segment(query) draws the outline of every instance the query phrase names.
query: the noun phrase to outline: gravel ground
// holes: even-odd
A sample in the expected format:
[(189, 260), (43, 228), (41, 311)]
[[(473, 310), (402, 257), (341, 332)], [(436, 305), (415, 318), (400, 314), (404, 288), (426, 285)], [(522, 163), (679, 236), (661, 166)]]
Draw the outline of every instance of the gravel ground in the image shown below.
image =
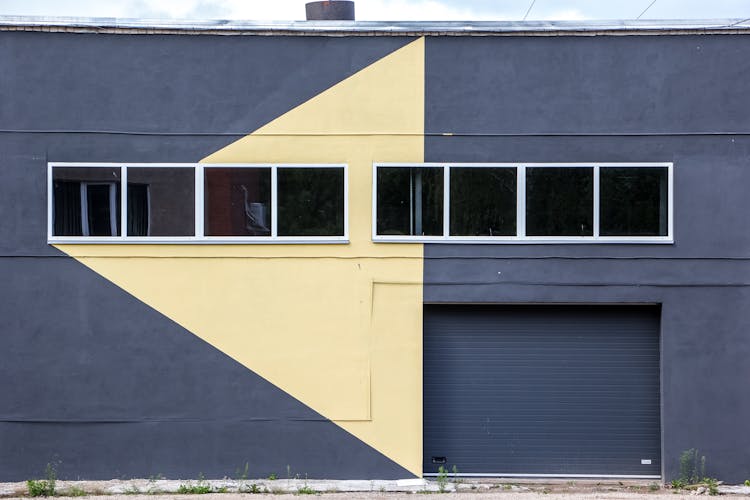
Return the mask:
[[(499, 479), (479, 480), (463, 480), (456, 484), (442, 485), (451, 491), (440, 495), (437, 481), (410, 480), (404, 481), (337, 481), (292, 479), (274, 480), (147, 480), (128, 480), (92, 481), (56, 481), (57, 496), (73, 500), (73, 496), (83, 496), (88, 500), (237, 500), (276, 499), (280, 497), (339, 500), (350, 499), (416, 500), (427, 495), (447, 500), (606, 500), (646, 500), (695, 498), (697, 491), (678, 491), (665, 488), (654, 482), (630, 481), (503, 480)], [(0, 495), (3, 499), (20, 498), (28, 500), (26, 482), (0, 483)], [(720, 493), (731, 498), (750, 498), (750, 487), (720, 485)], [(198, 486), (226, 492), (188, 495), (177, 493), (180, 488)], [(251, 489), (265, 493), (237, 493), (238, 489), (247, 491)]]
[[(500, 492), (496, 491), (481, 493), (460, 492), (456, 493), (438, 494), (440, 499), (451, 500), (571, 500), (609, 500), (674, 499), (694, 499), (696, 495), (684, 494), (676, 494), (672, 491), (665, 490), (658, 492), (639, 493), (629, 492), (586, 492), (544, 493), (527, 491), (523, 492), (504, 491)], [(199, 495), (200, 500), (240, 500), (278, 499), (285, 496), (297, 498), (309, 498), (317, 500), (368, 500), (372, 499), (393, 500), (417, 500), (423, 494), (402, 493), (346, 492), (348, 493), (328, 493), (312, 495), (286, 494), (240, 494), (232, 493)], [(104, 496), (87, 496), (86, 500), (155, 500), (154, 495), (106, 495)], [(198, 500), (195, 495), (163, 494), (158, 497), (173, 500)], [(732, 498), (739, 498), (733, 495)]]

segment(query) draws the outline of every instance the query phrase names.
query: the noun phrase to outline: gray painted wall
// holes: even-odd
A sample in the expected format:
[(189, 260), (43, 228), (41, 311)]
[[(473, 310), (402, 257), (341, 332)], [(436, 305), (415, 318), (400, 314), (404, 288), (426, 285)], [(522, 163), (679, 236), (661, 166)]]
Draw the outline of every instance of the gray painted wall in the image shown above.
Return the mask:
[(662, 387), (663, 453), (665, 480), (677, 476), (680, 452), (694, 447), (707, 457), (707, 473), (731, 483), (746, 480), (750, 470), (750, 400), (747, 396), (750, 360), (750, 266), (750, 196), (750, 102), (744, 97), (750, 94), (750, 38), (741, 36), (645, 36), (637, 37), (468, 38), (432, 39), (427, 43), (426, 128), (429, 133), (453, 132), (454, 137), (426, 137), (426, 161), (546, 162), (674, 162), (674, 245), (425, 245), (425, 302), (433, 303), (662, 303)]
[[(613, 161), (673, 161), (675, 165), (675, 243), (671, 245), (425, 245), (425, 301), (435, 303), (662, 303), (662, 354), (663, 456), (667, 480), (676, 476), (679, 452), (695, 446), (707, 457), (708, 473), (731, 483), (746, 479), (750, 468), (750, 400), (745, 392), (750, 375), (750, 314), (748, 304), (750, 229), (747, 188), (750, 183), (750, 38), (741, 35), (687, 36), (431, 38), (426, 41), (426, 128), (429, 133), (452, 132), (454, 137), (426, 137), (426, 161)], [(186, 434), (170, 437), (147, 419), (163, 417), (154, 398), (142, 398), (144, 384), (163, 397), (172, 389), (132, 375), (101, 385), (95, 359), (112, 346), (95, 342), (108, 328), (102, 320), (120, 309), (127, 318), (146, 312), (127, 307), (128, 296), (46, 245), (46, 161), (197, 161), (411, 40), (406, 38), (143, 36), (1, 32), (0, 41), (0, 227), (0, 269), (6, 279), (0, 290), (0, 348), (17, 353), (4, 359), (0, 392), (0, 443), (14, 452), (12, 468), (5, 450), (0, 458), (4, 479), (24, 479), (38, 474), (59, 449), (77, 456), (62, 476), (105, 477), (167, 473), (178, 475), (227, 474), (244, 464), (237, 450), (209, 471), (199, 458), (204, 452), (184, 452), (185, 462), (169, 462), (153, 448), (143, 466), (103, 466), (90, 451), (96, 442), (77, 438), (96, 435), (97, 423), (78, 432), (58, 432), (59, 422), (29, 423), (53, 414), (58, 421), (82, 415), (102, 386), (118, 395), (105, 419), (122, 412), (156, 430), (142, 443), (182, 442)], [(336, 470), (347, 476), (400, 477), (404, 471), (367, 448), (352, 448), (339, 433), (341, 456), (335, 450), (314, 474)], [(309, 431), (323, 424), (298, 407), (297, 433), (282, 433), (273, 467), (299, 457), (299, 473), (313, 473), (317, 437)], [(136, 434), (123, 431), (121, 440), (106, 445), (127, 464), (144, 455), (143, 448), (125, 446)], [(183, 389), (178, 396), (192, 402), (210, 389)], [(119, 336), (130, 351), (144, 348), (136, 336)], [(260, 423), (244, 428), (250, 438), (268, 434)], [(180, 416), (199, 420), (207, 416), (185, 410)], [(49, 381), (61, 382), (61, 391), (49, 391)], [(190, 434), (215, 432), (208, 425)], [(71, 348), (85, 340), (87, 351)], [(241, 405), (223, 416), (247, 410)], [(55, 333), (44, 325), (60, 325)]]

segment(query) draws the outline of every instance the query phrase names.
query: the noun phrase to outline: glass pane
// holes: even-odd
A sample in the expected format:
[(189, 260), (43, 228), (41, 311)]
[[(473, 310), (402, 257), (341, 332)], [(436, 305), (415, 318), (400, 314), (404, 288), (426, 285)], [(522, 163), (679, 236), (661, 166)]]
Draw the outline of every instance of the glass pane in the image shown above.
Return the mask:
[(458, 236), (512, 236), (516, 235), (517, 176), (515, 168), (475, 168), (455, 167), (450, 169), (450, 234)]
[(155, 167), (129, 167), (128, 172), (128, 191), (127, 236), (195, 236), (195, 168)]
[(120, 236), (120, 167), (54, 167), (53, 172), (53, 236)]
[(343, 168), (277, 168), (278, 210), (278, 236), (344, 236), (344, 172)]
[(526, 233), (530, 236), (593, 236), (593, 168), (583, 167), (562, 167), (558, 168), (540, 167), (528, 167), (526, 171)]
[(377, 235), (394, 235), (439, 236), (443, 235), (443, 167), (378, 167), (377, 172)]
[(271, 236), (271, 168), (204, 168), (205, 193), (205, 236)]
[(668, 232), (668, 168), (626, 168), (600, 167), (600, 236), (666, 236)]

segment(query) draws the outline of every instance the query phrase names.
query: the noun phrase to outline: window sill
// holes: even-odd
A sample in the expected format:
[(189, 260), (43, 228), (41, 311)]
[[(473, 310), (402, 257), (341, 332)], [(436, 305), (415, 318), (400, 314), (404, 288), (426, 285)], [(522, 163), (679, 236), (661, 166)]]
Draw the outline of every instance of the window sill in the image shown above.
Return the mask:
[(674, 244), (673, 238), (669, 237), (449, 237), (437, 236), (433, 237), (393, 236), (375, 236), (372, 241), (376, 243), (420, 243), (443, 244), (558, 244)]
[(350, 244), (349, 239), (345, 237), (310, 237), (246, 238), (242, 237), (232, 238), (215, 237), (211, 238), (199, 238), (189, 237), (185, 238), (173, 237), (129, 238), (115, 237), (70, 237), (66, 238), (49, 238), (47, 243), (51, 245), (66, 244), (94, 244), (98, 245), (103, 244), (120, 245), (124, 244), (151, 245), (161, 244), (178, 245), (263, 245), (286, 244)]

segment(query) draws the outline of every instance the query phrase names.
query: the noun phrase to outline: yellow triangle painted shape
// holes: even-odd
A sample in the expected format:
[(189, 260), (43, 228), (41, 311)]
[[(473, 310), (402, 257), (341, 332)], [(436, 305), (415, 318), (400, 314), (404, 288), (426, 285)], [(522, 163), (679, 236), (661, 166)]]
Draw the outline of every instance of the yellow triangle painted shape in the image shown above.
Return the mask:
[(413, 473), (421, 476), (422, 434), (422, 244), (374, 244), (371, 239), (372, 162), (424, 162), (424, 39), (418, 39), (367, 67), (245, 137), (205, 158), (204, 163), (347, 163), (349, 170), (349, 244), (331, 245), (58, 245), (68, 254), (290, 394)]

